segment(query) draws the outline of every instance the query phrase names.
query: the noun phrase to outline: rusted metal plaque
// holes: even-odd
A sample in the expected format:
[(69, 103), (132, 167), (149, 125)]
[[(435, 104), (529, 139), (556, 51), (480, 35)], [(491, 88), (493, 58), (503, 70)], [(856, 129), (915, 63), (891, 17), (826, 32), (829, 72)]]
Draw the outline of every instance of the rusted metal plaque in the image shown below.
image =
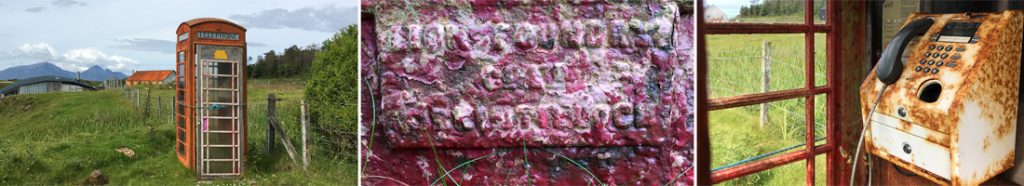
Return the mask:
[(381, 81), (380, 122), (391, 145), (400, 148), (452, 147), (457, 148), (572, 146), (658, 146), (668, 141), (670, 122), (683, 119), (684, 77), (683, 63), (676, 59), (675, 32), (679, 14), (676, 1), (654, 1), (621, 2), (589, 1), (447, 1), (412, 3), (385, 1), (375, 3), (377, 11), (386, 13), (376, 15), (379, 70)]
[(364, 0), (361, 29), (362, 117), (361, 141), (364, 185), (456, 185), (686, 185), (692, 183), (693, 79), (692, 43), (693, 19), (688, 4), (672, 0), (629, 1), (512, 1), (494, 0), (374, 1)]

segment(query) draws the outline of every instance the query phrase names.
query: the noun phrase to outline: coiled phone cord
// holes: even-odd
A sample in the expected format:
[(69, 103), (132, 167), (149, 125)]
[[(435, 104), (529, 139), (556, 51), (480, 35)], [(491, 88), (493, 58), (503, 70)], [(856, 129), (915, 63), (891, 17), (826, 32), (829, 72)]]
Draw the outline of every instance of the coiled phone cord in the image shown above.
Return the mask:
[[(872, 117), (882, 96), (886, 90), (888, 86), (887, 84), (883, 84), (868, 114), (864, 124), (859, 138), (857, 147), (855, 153), (852, 170), (850, 174), (850, 181), (849, 185), (852, 186), (854, 185), (854, 179), (856, 174), (857, 166), (861, 152), (864, 141), (866, 131), (871, 123)], [(871, 174), (867, 172), (868, 179), (870, 180)]]

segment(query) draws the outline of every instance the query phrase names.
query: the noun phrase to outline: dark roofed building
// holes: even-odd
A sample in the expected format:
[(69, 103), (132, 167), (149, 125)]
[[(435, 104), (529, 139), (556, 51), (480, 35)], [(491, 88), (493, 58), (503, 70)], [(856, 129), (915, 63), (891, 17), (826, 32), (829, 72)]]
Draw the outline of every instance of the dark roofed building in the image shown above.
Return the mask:
[(0, 98), (22, 94), (29, 94), (53, 92), (77, 92), (85, 90), (96, 90), (96, 88), (92, 86), (79, 81), (75, 79), (55, 76), (41, 76), (17, 81), (13, 84), (0, 88)]

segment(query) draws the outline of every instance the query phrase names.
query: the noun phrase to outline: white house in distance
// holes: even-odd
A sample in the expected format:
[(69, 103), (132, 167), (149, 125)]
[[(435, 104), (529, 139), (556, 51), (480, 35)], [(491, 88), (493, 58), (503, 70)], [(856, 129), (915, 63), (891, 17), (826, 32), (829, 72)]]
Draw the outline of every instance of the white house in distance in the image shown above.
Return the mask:
[(706, 22), (727, 22), (728, 18), (726, 14), (719, 8), (715, 5), (708, 5), (710, 6), (705, 7), (704, 18)]

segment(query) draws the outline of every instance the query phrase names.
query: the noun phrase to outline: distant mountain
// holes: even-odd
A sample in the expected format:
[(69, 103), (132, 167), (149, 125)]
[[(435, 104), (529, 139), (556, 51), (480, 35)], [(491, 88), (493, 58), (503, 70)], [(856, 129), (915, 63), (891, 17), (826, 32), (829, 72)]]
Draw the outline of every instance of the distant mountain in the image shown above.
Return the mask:
[[(0, 79), (24, 79), (41, 76), (58, 76), (72, 78), (76, 78), (77, 73), (64, 70), (49, 62), (42, 62), (42, 63), (20, 66), (11, 67), (4, 70), (0, 70)], [(85, 80), (99, 81), (116, 78), (120, 79), (128, 77), (122, 73), (110, 71), (97, 66), (94, 66), (81, 73), (81, 78)]]
[(25, 79), (33, 77), (44, 76), (57, 76), (75, 78), (75, 73), (64, 70), (51, 63), (47, 62), (43, 62), (29, 65), (11, 67), (7, 69), (0, 71), (0, 79)]
[(87, 80), (95, 81), (99, 81), (111, 79), (123, 79), (128, 77), (124, 74), (119, 72), (114, 72), (94, 65), (85, 71), (81, 72), (81, 78)]

